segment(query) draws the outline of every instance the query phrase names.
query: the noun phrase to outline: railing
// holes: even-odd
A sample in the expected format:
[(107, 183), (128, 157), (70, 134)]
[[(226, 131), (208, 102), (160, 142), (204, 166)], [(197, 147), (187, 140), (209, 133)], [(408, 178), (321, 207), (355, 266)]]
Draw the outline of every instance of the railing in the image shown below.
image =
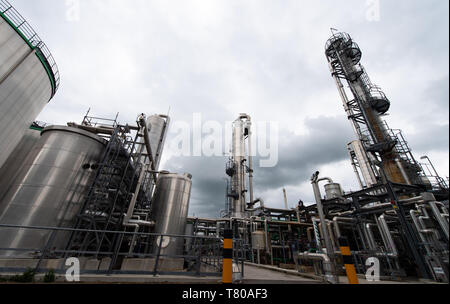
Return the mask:
[(58, 68), (56, 63), (51, 53), (46, 45), (25, 19), (22, 16), (7, 0), (0, 0), (0, 12), (2, 17), (6, 17), (9, 22), (15, 27), (26, 41), (32, 48), (37, 50), (39, 55), (42, 55), (43, 63), (49, 68), (49, 72), (52, 73), (53, 88), (52, 97), (55, 94), (59, 87), (60, 81), (60, 77)]
[[(31, 268), (37, 273), (44, 273), (50, 270), (62, 274), (66, 272), (65, 260), (74, 257), (84, 261), (88, 260), (96, 262), (89, 267), (87, 262), (80, 267), (80, 274), (114, 274), (173, 275), (208, 276), (220, 276), (222, 256), (222, 239), (217, 237), (164, 234), (120, 231), (106, 231), (83, 229), (13, 225), (0, 224), (0, 230), (7, 230), (10, 234), (29, 233), (35, 232), (43, 239), (47, 239), (47, 242), (38, 248), (22, 248), (12, 247), (0, 248), (0, 273), (19, 273)], [(54, 242), (69, 233), (74, 231), (88, 233), (106, 233), (118, 235), (119, 241), (115, 250), (106, 252), (76, 250), (64, 248), (65, 246)], [(180, 255), (164, 253), (164, 238), (179, 239), (196, 241), (196, 251), (185, 252)], [(142, 246), (134, 246), (134, 250), (130, 252), (128, 246), (121, 246), (130, 240), (135, 241), (140, 239), (152, 243), (154, 247)], [(145, 267), (124, 267), (124, 259), (136, 259), (132, 263), (146, 262)], [(171, 259), (178, 262), (178, 269), (167, 269), (165, 259)], [(11, 263), (2, 265), (2, 261), (12, 261)], [(185, 270), (184, 264), (191, 264), (189, 268)], [(15, 267), (8, 266), (16, 260)], [(25, 254), (29, 258), (24, 258)]]

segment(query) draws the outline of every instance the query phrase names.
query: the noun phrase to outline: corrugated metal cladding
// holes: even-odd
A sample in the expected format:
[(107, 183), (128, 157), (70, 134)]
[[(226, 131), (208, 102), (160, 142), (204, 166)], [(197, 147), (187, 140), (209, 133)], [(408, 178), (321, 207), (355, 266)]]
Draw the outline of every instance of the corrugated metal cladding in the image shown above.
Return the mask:
[(35, 52), (11, 25), (2, 17), (0, 17), (0, 167), (2, 167), (7, 159), (19, 143), (33, 122), (52, 96), (52, 84), (47, 71)]

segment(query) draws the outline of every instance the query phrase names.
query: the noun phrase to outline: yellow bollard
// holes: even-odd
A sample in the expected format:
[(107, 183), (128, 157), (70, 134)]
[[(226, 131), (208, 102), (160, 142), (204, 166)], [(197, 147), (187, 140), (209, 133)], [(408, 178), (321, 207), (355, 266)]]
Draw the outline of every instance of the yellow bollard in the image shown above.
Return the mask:
[(233, 262), (233, 234), (231, 229), (225, 229), (224, 234), (223, 260), (222, 281), (222, 283), (227, 284), (231, 284), (233, 281), (233, 268), (232, 270)]
[(343, 256), (344, 264), (349, 283), (350, 284), (359, 284), (358, 278), (356, 272), (356, 271), (351, 254), (351, 251), (348, 242), (347, 238), (343, 237), (339, 237), (339, 243), (342, 256)]

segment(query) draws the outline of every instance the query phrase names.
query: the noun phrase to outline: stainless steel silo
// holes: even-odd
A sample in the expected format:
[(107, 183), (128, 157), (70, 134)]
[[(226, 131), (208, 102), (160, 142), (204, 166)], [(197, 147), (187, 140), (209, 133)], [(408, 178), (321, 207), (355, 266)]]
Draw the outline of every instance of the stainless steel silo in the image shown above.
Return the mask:
[(164, 143), (165, 135), (167, 131), (166, 120), (163, 116), (159, 115), (151, 115), (147, 120), (147, 125), (150, 130), (149, 135), (150, 139), (150, 143), (152, 150), (153, 158), (155, 161), (155, 169), (158, 170), (162, 152)]
[[(0, 203), (0, 224), (47, 227), (72, 227), (95, 173), (91, 166), (100, 162), (105, 146), (105, 140), (86, 131), (75, 128), (62, 126), (52, 126), (46, 128), (42, 131), (40, 140), (35, 144), (30, 154), (26, 159), (20, 171)], [(0, 228), (0, 248), (20, 248), (35, 249), (43, 247), (47, 242), (50, 235), (49, 231), (6, 228)], [(50, 249), (61, 249), (66, 243), (67, 233), (58, 232)], [(30, 252), (0, 251), (0, 256), (19, 257), (30, 257)]]
[(4, 165), (6, 160), (16, 147), (32, 123), (57, 90), (59, 82), (59, 72), (50, 51), (31, 27), (11, 5), (6, 0), (0, 0), (0, 131), (0, 167)]
[(2, 167), (0, 167), (0, 203), (3, 197), (3, 196), (11, 185), (17, 175), (24, 164), (24, 162), (27, 157), (31, 152), (34, 145), (36, 144), (40, 137), (41, 130), (29, 128), (26, 132), (22, 138), (19, 143), (10, 155)]
[[(151, 219), (156, 222), (154, 232), (160, 234), (184, 235), (186, 226), (189, 204), (192, 182), (190, 174), (181, 175), (168, 173), (170, 174), (160, 174), (153, 199)], [(161, 255), (181, 255), (183, 251), (184, 238), (180, 237), (164, 237), (162, 242)], [(153, 250), (155, 254), (158, 249), (159, 241), (158, 237)]]
[[(158, 170), (164, 146), (164, 144), (170, 120), (169, 116), (163, 115), (151, 115), (146, 120), (147, 129), (149, 130), (149, 135), (150, 145), (152, 153), (152, 157), (154, 161), (154, 165), (155, 170)], [(141, 145), (140, 150), (141, 154), (145, 152), (145, 146)]]

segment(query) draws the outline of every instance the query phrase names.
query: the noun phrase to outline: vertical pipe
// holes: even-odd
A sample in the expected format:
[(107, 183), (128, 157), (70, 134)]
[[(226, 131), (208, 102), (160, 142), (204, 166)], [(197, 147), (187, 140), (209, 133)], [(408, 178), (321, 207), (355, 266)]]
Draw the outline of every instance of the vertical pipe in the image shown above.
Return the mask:
[(248, 119), (248, 123), (247, 121), (248, 131), (248, 149), (249, 169), (249, 186), (250, 202), (254, 202), (253, 185), (253, 166), (252, 147), (252, 133), (251, 128), (252, 124), (249, 116)]
[(286, 210), (290, 209), (288, 207), (287, 197), (286, 190), (287, 189), (283, 188), (283, 191), (284, 199), (285, 208)]
[(443, 218), (437, 206), (436, 202), (431, 202), (430, 200), (429, 205), (430, 205), (434, 216), (438, 222), (442, 229), (447, 239), (448, 241), (449, 239), (449, 225), (447, 221)]
[(333, 267), (332, 271), (334, 274), (333, 283), (338, 283), (338, 278), (336, 274), (335, 259), (334, 253), (330, 238), (327, 231), (326, 226), (325, 216), (323, 210), (321, 195), (318, 182), (322, 180), (327, 180), (331, 183), (334, 183), (330, 178), (326, 178), (318, 179), (319, 172), (317, 172), (312, 176), (311, 180), (318, 211), (321, 224), (322, 235), (325, 241), (326, 248), (327, 254), (330, 258), (332, 267)]
[(384, 234), (388, 243), (391, 252), (396, 256), (398, 256), (398, 252), (395, 244), (391, 234), (384, 215), (382, 215), (379, 217), (380, 225), (381, 223), (381, 228), (384, 232)]

